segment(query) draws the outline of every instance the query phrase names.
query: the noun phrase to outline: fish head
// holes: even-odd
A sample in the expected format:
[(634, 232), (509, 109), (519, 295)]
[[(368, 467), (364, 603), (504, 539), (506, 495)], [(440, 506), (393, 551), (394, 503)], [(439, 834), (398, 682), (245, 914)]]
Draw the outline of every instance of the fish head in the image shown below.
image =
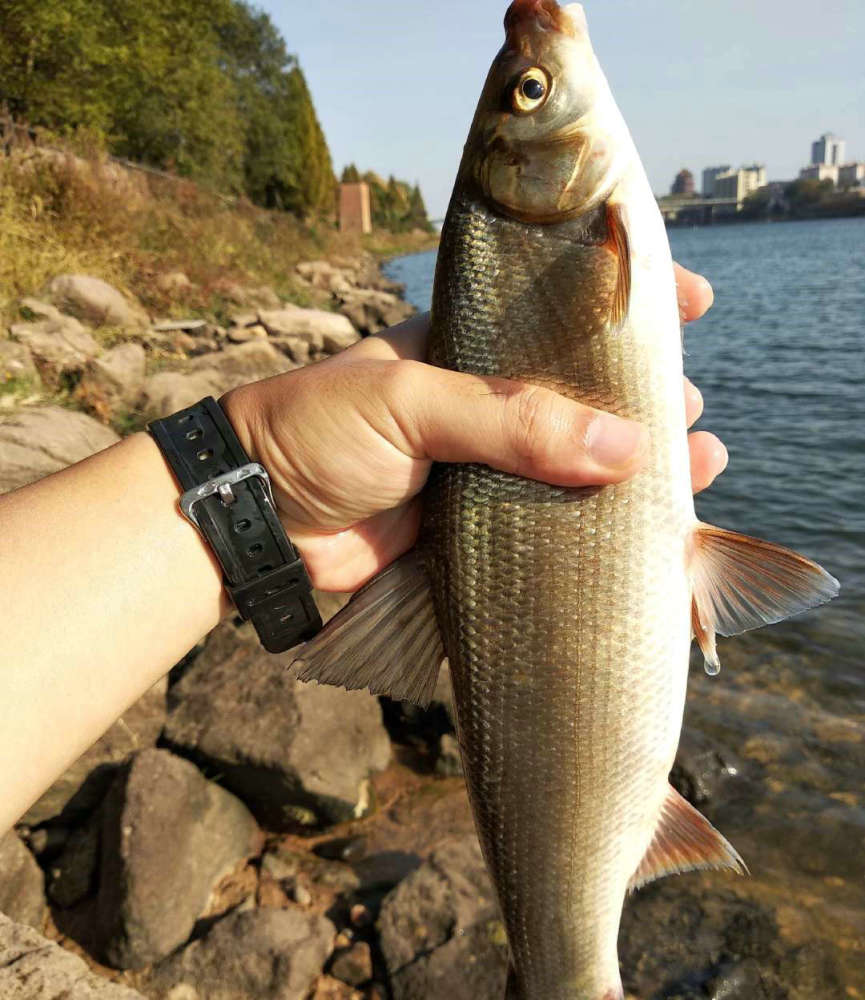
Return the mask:
[(554, 0), (514, 0), (505, 17), (506, 41), (492, 65), (471, 128), (462, 164), (483, 195), (502, 213), (530, 223), (554, 223), (583, 214), (607, 198), (622, 173), (630, 140), (591, 46), (585, 15), (580, 3), (562, 7)]

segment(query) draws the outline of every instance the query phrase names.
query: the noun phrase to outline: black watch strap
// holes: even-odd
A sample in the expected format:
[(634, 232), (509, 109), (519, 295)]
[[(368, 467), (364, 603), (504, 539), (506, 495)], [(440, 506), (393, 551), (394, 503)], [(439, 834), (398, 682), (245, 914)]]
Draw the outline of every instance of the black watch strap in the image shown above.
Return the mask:
[(150, 424), (148, 428), (185, 492), (180, 499), (181, 512), (202, 532), (223, 568), (225, 586), (243, 619), (251, 620), (266, 650), (273, 653), (283, 652), (321, 630), (321, 620), (311, 593), (312, 587), (301, 558), (289, 540), (277, 516), (267, 471), (248, 457), (223, 411), (211, 396), (194, 405)]

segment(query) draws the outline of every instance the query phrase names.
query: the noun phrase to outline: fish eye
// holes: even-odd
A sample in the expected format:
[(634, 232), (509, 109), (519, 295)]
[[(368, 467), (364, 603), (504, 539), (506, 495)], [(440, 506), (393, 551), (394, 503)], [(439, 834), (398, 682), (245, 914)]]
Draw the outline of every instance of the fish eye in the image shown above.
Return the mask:
[(519, 114), (529, 114), (540, 108), (545, 102), (550, 90), (550, 82), (545, 72), (538, 67), (532, 67), (524, 72), (517, 81), (511, 93), (511, 104), (514, 111)]

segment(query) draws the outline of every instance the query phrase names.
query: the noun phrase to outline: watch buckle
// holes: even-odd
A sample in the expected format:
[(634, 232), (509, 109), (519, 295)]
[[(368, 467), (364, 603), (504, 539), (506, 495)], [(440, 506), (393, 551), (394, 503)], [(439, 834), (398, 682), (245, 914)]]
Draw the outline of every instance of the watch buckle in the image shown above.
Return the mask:
[(258, 478), (263, 484), (266, 502), (275, 510), (275, 505), (270, 478), (264, 467), (258, 463), (249, 463), (205, 482), (183, 493), (179, 500), (180, 511), (200, 532), (201, 528), (195, 510), (195, 505), (216, 494), (225, 507), (236, 501), (233, 488), (240, 483), (251, 478)]

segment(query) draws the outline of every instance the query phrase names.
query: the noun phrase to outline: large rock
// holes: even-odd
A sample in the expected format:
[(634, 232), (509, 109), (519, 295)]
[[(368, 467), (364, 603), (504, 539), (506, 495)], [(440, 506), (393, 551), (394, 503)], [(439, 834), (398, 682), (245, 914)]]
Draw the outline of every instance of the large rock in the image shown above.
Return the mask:
[(270, 335), (277, 337), (297, 337), (305, 340), (312, 346), (320, 350), (325, 349), (325, 336), (331, 343), (346, 346), (358, 339), (356, 333), (348, 319), (344, 316), (323, 310), (307, 309), (285, 304), (280, 310), (259, 311), (259, 319)]
[(401, 882), (384, 900), (377, 924), (382, 953), (389, 974), (393, 1000), (429, 1000), (445, 996), (450, 1000), (500, 1000), (504, 993), (507, 965), (507, 946), (504, 928), (499, 918), (491, 884), (475, 837), (451, 841), (435, 851), (427, 862)]
[(113, 326), (131, 330), (147, 328), (150, 319), (140, 304), (128, 300), (115, 288), (101, 279), (83, 275), (60, 275), (50, 283), (50, 292), (52, 300), (61, 310), (97, 326)]
[(41, 929), (45, 910), (44, 879), (41, 869), (13, 829), (0, 838), (0, 912), (15, 921)]
[(39, 376), (30, 351), (24, 344), (9, 340), (0, 340), (0, 391), (7, 389), (35, 387), (38, 383)]
[(82, 959), (49, 941), (30, 927), (15, 923), (0, 914), (0, 996), (5, 1000), (146, 1000), (139, 992), (92, 974)]
[(401, 322), (415, 313), (415, 309), (396, 295), (371, 289), (351, 289), (340, 296), (341, 302), (340, 311), (363, 334), (370, 335)]
[(205, 937), (192, 943), (153, 970), (147, 984), (148, 994), (153, 1000), (305, 1000), (332, 950), (334, 927), (326, 918), (294, 908), (278, 910), (269, 908), (248, 912), (235, 912), (216, 923)]
[(121, 409), (134, 406), (140, 397), (145, 381), (146, 358), (144, 348), (138, 343), (130, 342), (115, 346), (87, 364), (79, 388), (80, 397), (88, 406), (101, 415), (109, 415)]
[(167, 678), (162, 678), (141, 698), (128, 709), (126, 713), (50, 787), (22, 818), (23, 823), (33, 826), (62, 816), (64, 821), (74, 820), (91, 811), (102, 798), (115, 775), (117, 767), (128, 760), (133, 753), (155, 745), (165, 721)]
[(189, 364), (188, 370), (192, 372), (204, 373), (217, 384), (221, 393), (247, 383), (271, 377), (299, 367), (290, 361), (288, 357), (268, 342), (257, 339), (247, 343), (229, 346), (220, 352), (201, 356)]
[(27, 484), (85, 458), (119, 441), (116, 434), (89, 416), (56, 406), (26, 408), (0, 420), (0, 494)]
[(162, 959), (187, 940), (197, 920), (204, 914), (217, 883), (261, 847), (260, 835), (252, 816), (239, 800), (202, 776), (192, 764), (163, 750), (151, 749), (138, 754), (113, 784), (103, 808), (100, 884), (97, 906), (102, 951), (110, 964), (123, 968), (140, 968)]
[(34, 322), (14, 324), (10, 329), (11, 336), (28, 349), (45, 384), (52, 388), (58, 387), (64, 375), (80, 373), (89, 361), (97, 356), (101, 349), (99, 345), (87, 330), (74, 318), (63, 316), (58, 319), (42, 319)]
[(177, 371), (162, 371), (148, 377), (145, 382), (141, 397), (141, 411), (149, 420), (164, 417), (190, 406), (209, 395), (219, 396), (220, 392), (220, 382), (212, 371), (206, 370), (187, 374)]
[(164, 734), (169, 743), (220, 775), (221, 782), (241, 796), (268, 829), (294, 828), (298, 822), (339, 822), (364, 813), (368, 806), (368, 780), (372, 772), (385, 768), (390, 758), (390, 743), (383, 725), (378, 701), (366, 693), (296, 682), (286, 669), (287, 658), (279, 659), (264, 652), (254, 635), (223, 625), (212, 634), (205, 649), (169, 693), (169, 713)]

